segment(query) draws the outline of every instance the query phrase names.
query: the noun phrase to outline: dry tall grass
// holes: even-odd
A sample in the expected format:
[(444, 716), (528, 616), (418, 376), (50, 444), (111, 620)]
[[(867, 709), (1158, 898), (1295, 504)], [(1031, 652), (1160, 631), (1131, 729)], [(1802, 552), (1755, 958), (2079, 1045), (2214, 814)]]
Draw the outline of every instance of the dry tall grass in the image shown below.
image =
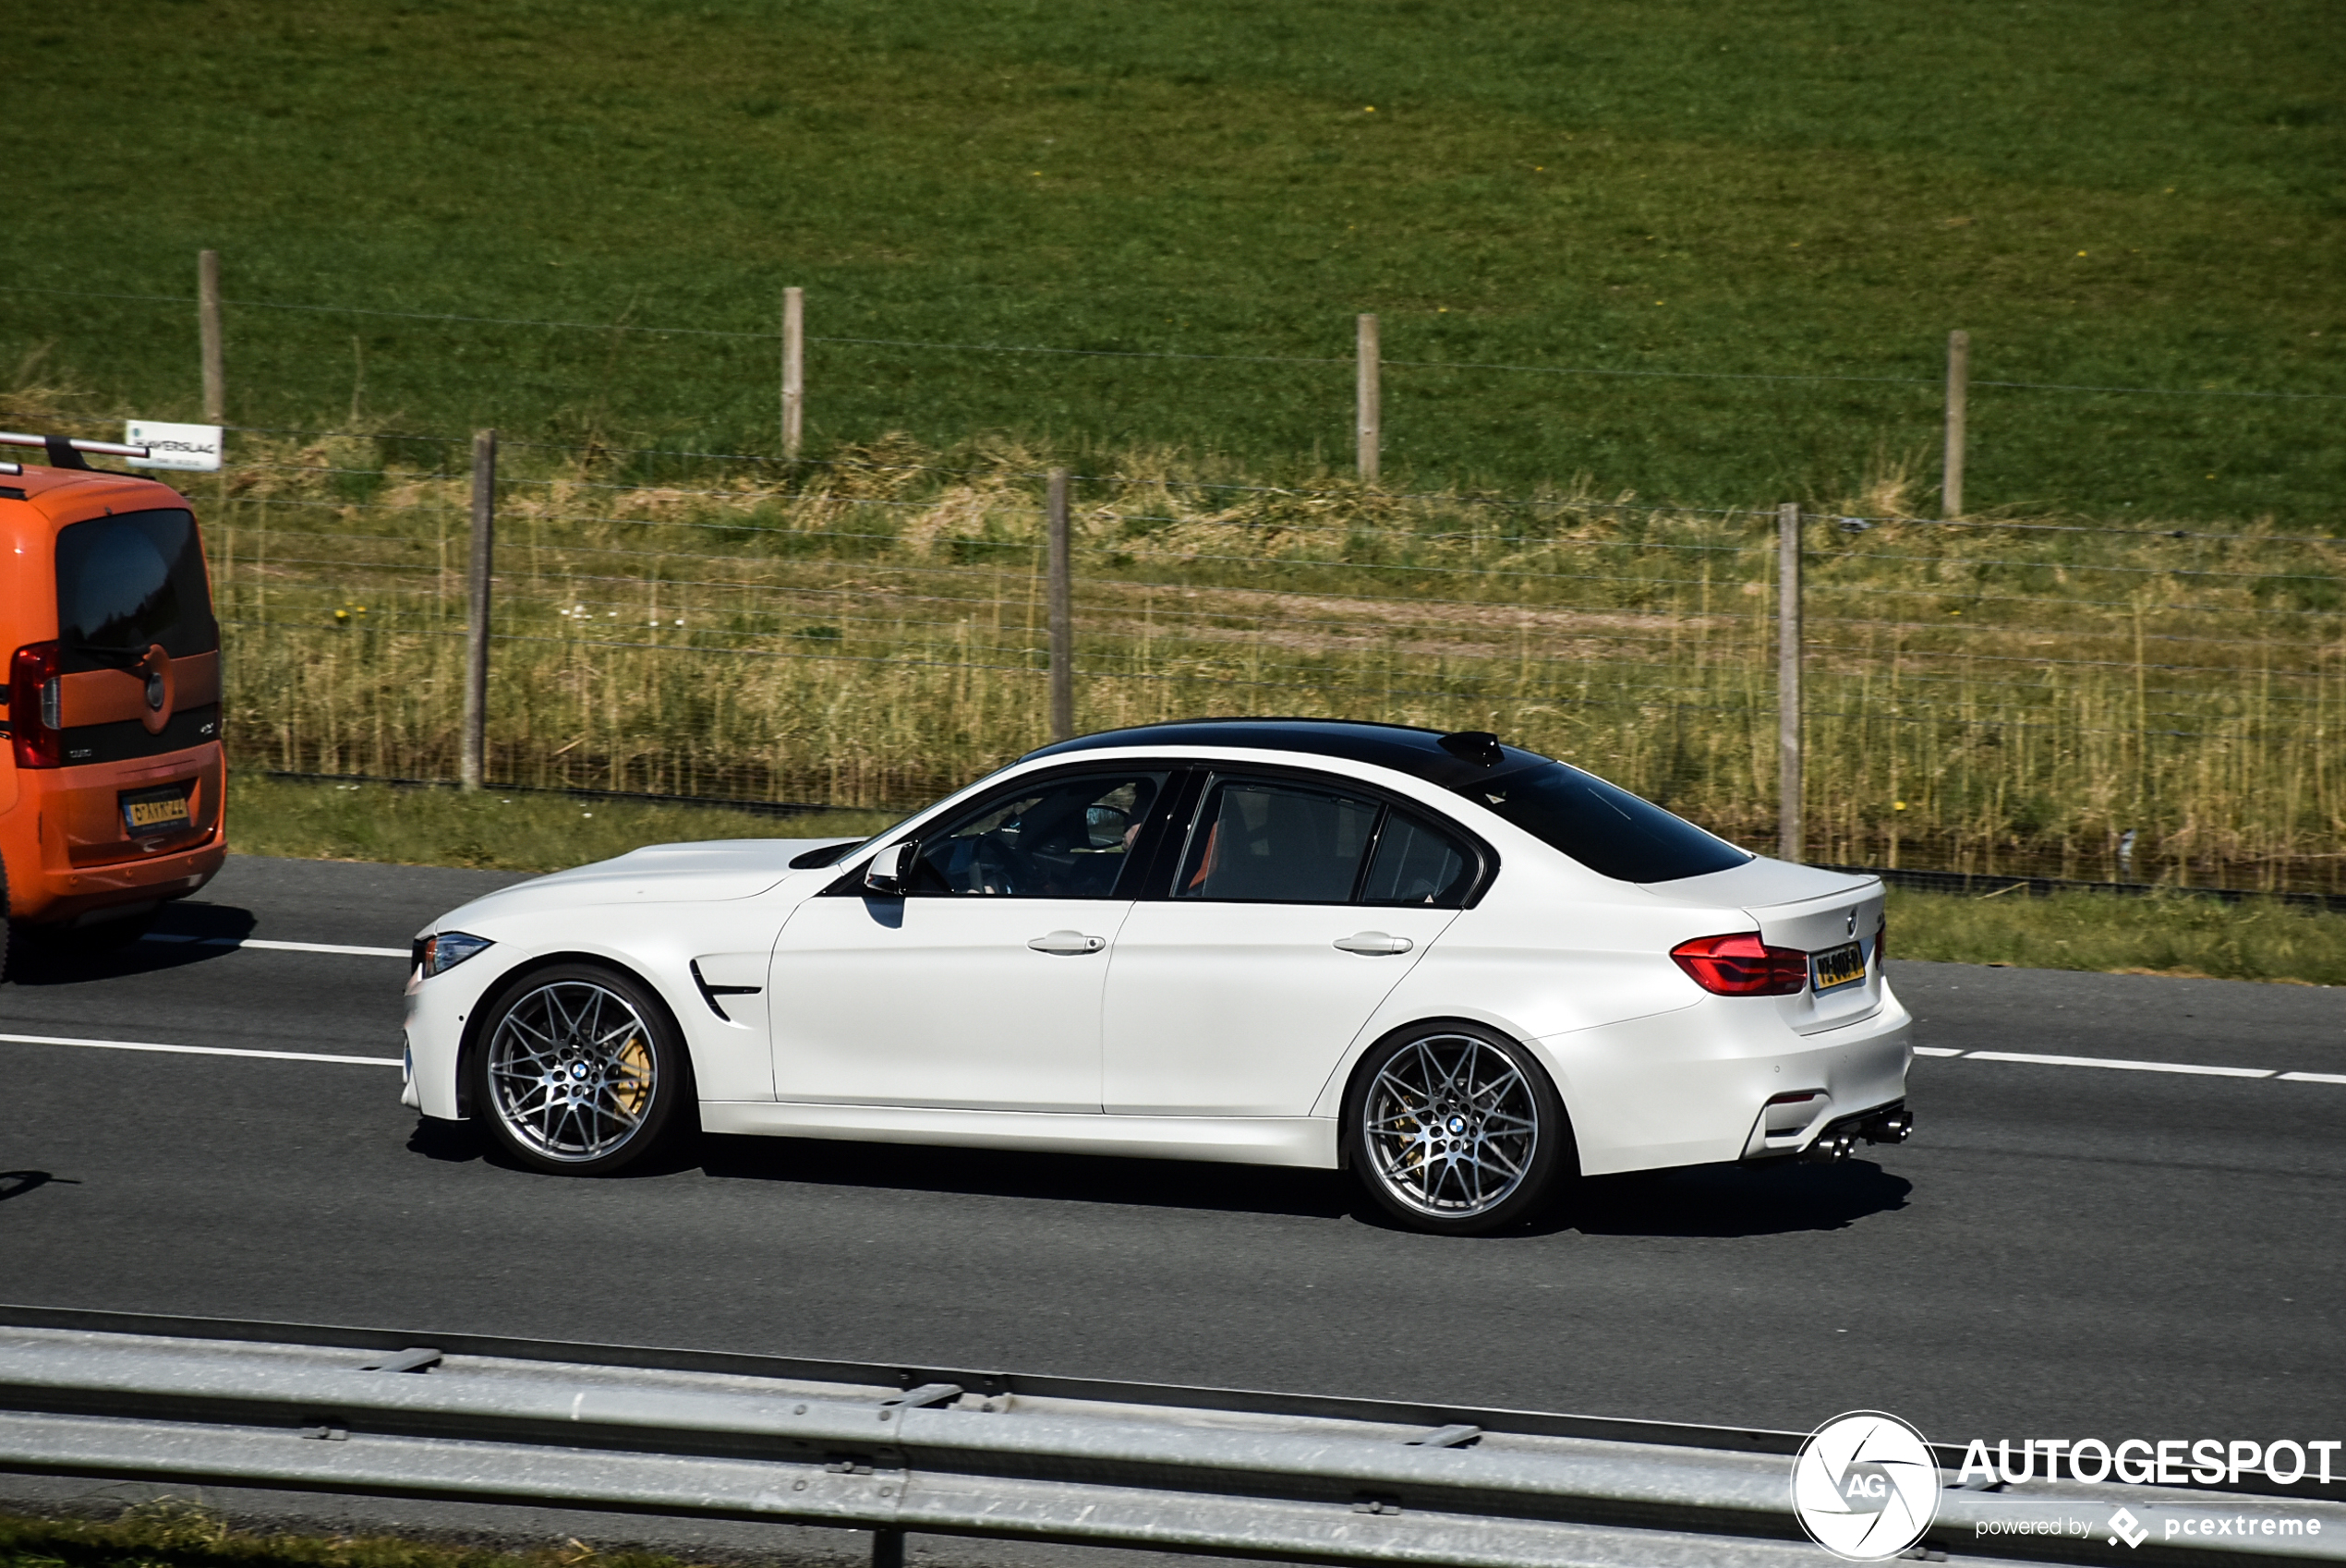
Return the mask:
[[(1808, 852), (1820, 860), (2113, 876), (2129, 829), (2139, 877), (2345, 888), (2346, 775), (2337, 740), (2346, 709), (2346, 542), (2069, 525), (1957, 528), (1911, 519), (1895, 473), (1841, 505), (1873, 521), (1819, 520), (1808, 527)], [(642, 484), (592, 455), (508, 448), (500, 520), (491, 734), (494, 775), (514, 781), (901, 806), (950, 788), (1047, 739), (1037, 464), (1012, 448), (936, 456), (894, 442), (816, 468), (707, 463)], [(1774, 821), (1773, 516), (1654, 511), (1576, 491), (1507, 501), (1465, 494), (1410, 496), (1338, 481), (1307, 489), (1195, 488), (1173, 457), (1143, 453), (1078, 488), (1079, 725), (1090, 730), (1204, 713), (1310, 713), (1482, 729), (1589, 766), (1734, 837), (1769, 843)], [(447, 777), (458, 751), (467, 479), (430, 469), (431, 448), (354, 440), (273, 445), (250, 440), (232, 473), (197, 483), (229, 646), (231, 742), (243, 763), (307, 771)]]

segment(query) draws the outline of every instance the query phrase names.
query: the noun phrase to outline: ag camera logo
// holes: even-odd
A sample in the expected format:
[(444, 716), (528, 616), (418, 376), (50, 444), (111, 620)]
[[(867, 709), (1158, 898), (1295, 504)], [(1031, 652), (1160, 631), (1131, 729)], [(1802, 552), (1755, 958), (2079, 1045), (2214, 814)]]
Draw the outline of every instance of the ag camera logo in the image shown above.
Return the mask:
[(1795, 1459), (1792, 1488), (1795, 1514), (1809, 1537), (1832, 1555), (1853, 1562), (1878, 1562), (1895, 1557), (1920, 1540), (1934, 1521), (1941, 1485), (1937, 1459), (1918, 1431), (1899, 1418), (1880, 1412), (1859, 1411), (1840, 1416), (1812, 1431)]

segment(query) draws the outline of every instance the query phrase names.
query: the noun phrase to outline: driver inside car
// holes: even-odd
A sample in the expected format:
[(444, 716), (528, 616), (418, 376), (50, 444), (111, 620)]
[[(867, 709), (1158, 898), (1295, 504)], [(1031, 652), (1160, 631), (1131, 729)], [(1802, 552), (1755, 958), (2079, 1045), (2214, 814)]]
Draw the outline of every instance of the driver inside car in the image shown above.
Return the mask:
[(1060, 782), (985, 809), (921, 850), (917, 892), (1037, 898), (1111, 898), (1133, 842), (1161, 784), (1156, 776), (1093, 778)]

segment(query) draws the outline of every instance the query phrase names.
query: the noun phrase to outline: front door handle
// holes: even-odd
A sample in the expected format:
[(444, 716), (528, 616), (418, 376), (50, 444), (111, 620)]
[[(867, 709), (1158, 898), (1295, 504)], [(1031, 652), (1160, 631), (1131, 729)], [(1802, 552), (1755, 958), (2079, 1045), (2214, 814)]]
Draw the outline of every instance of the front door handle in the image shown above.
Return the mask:
[(1341, 950), (1360, 955), (1384, 956), (1403, 954), (1410, 950), (1414, 945), (1409, 938), (1394, 936), (1380, 931), (1366, 931), (1335, 940), (1333, 946)]
[(1036, 951), (1058, 955), (1081, 955), (1101, 951), (1106, 945), (1106, 938), (1069, 930), (1059, 930), (1029, 940), (1026, 946)]

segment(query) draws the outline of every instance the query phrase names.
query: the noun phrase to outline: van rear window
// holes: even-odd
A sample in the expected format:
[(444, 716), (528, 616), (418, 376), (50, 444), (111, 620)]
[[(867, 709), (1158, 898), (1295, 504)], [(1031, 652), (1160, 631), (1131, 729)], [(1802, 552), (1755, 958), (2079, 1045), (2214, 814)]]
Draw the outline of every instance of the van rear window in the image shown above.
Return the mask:
[(1632, 883), (1657, 883), (1724, 870), (1745, 863), (1755, 857), (1667, 811), (1604, 781), (1562, 763), (1549, 762), (1460, 787), (1460, 791), (1489, 805), (1496, 814), (1602, 875)]
[(198, 532), (189, 512), (160, 510), (122, 514), (74, 524), (59, 531), (56, 544), (57, 603), (65, 670), (120, 666), (123, 657), (138, 655), (157, 643), (174, 658), (213, 651), (219, 641)]

